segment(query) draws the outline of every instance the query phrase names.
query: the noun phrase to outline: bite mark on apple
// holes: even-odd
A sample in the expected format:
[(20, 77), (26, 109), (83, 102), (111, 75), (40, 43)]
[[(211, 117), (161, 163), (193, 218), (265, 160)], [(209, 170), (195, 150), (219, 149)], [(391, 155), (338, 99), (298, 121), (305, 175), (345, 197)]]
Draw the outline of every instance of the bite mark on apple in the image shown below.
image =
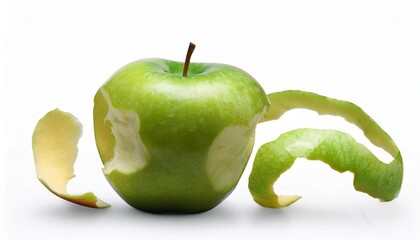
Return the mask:
[(125, 174), (131, 174), (144, 168), (147, 164), (149, 157), (148, 151), (147, 150), (139, 135), (140, 129), (140, 119), (137, 113), (131, 110), (120, 110), (113, 107), (110, 97), (106, 89), (102, 88), (100, 90), (108, 106), (108, 112), (104, 121), (109, 121), (111, 124), (111, 129), (115, 139), (115, 144), (113, 150), (114, 154), (110, 161), (105, 161), (103, 171), (105, 174), (109, 174), (115, 170)]
[(216, 191), (229, 191), (234, 186), (235, 186), (245, 168), (252, 151), (256, 126), (260, 119), (263, 113), (257, 113), (250, 121), (248, 125), (233, 125), (225, 128), (218, 134), (210, 147), (207, 158), (206, 167), (207, 174), (209, 177), (211, 183)]

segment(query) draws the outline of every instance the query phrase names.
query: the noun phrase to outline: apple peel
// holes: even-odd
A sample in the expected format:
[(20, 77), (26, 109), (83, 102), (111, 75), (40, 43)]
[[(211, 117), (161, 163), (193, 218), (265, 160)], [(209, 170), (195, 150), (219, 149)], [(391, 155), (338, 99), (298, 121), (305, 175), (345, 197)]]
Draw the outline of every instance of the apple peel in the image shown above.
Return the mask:
[(398, 196), (402, 184), (403, 174), (403, 161), (399, 149), (387, 133), (368, 115), (359, 107), (352, 103), (326, 97), (308, 92), (292, 90), (269, 94), (268, 96), (272, 104), (263, 121), (275, 120), (291, 109), (302, 108), (313, 110), (321, 114), (327, 114), (340, 116), (359, 127), (373, 144), (384, 149), (395, 159), (388, 164), (381, 161), (363, 145), (357, 142), (348, 134), (335, 130), (299, 129), (283, 134), (276, 140), (265, 144), (258, 150), (249, 179), (249, 189), (255, 201), (263, 207), (279, 208), (287, 206), (299, 200), (300, 196), (279, 196), (275, 194), (273, 186), (279, 177), (292, 166), (296, 158), (305, 158), (309, 160), (320, 160), (326, 163), (333, 169), (340, 172), (351, 171), (354, 175), (354, 188), (382, 201), (390, 201)]
[(35, 128), (32, 138), (32, 145), (35, 163), (37, 177), (44, 186), (55, 195), (61, 198), (76, 204), (88, 207), (97, 208), (105, 208), (111, 206), (100, 199), (90, 192), (78, 195), (69, 194), (66, 189), (68, 181), (74, 177), (74, 164), (77, 157), (78, 150), (77, 145), (78, 141), (82, 134), (82, 125), (72, 114), (56, 109), (47, 113), (44, 117), (40, 119)]

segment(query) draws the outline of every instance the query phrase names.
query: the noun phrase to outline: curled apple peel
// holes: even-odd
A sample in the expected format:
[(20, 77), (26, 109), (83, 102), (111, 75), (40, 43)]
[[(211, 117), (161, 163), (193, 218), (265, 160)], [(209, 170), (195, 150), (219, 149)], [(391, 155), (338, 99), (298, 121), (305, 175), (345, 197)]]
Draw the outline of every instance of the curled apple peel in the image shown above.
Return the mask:
[(368, 139), (377, 146), (382, 148), (394, 157), (393, 161), (388, 164), (382, 162), (363, 145), (357, 142), (348, 134), (333, 130), (299, 129), (283, 134), (276, 140), (265, 144), (258, 150), (249, 180), (249, 189), (255, 201), (263, 207), (279, 208), (287, 206), (298, 200), (300, 196), (277, 196), (274, 191), (273, 186), (279, 177), (292, 166), (296, 158), (302, 157), (311, 160), (320, 160), (326, 163), (332, 168), (340, 172), (349, 171), (354, 173), (354, 186), (356, 190), (364, 192), (383, 201), (389, 201), (397, 197), (402, 184), (403, 172), (403, 164), (400, 152), (391, 138), (374, 120), (355, 104), (330, 98), (312, 93), (301, 91), (286, 91), (269, 94), (271, 105), (264, 121), (275, 120), (287, 111), (296, 108), (304, 108), (316, 111), (320, 114), (328, 114), (341, 116), (362, 129)]
[(78, 120), (72, 114), (56, 109), (47, 113), (44, 117), (40, 119), (35, 128), (32, 138), (32, 144), (37, 176), (41, 183), (50, 191), (57, 196), (68, 201), (81, 205), (94, 208), (105, 208), (111, 206), (100, 199), (90, 192), (79, 195), (73, 195), (68, 193), (66, 188), (68, 181), (74, 177), (74, 165), (78, 152), (77, 143), (82, 134), (82, 126)]

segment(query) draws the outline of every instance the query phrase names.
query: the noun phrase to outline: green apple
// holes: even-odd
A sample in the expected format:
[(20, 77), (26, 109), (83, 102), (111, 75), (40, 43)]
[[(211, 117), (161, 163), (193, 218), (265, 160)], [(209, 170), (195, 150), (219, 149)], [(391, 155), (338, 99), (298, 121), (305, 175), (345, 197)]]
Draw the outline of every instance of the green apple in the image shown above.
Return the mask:
[(209, 210), (217, 205), (232, 192), (240, 178), (252, 151), (256, 126), (268, 108), (269, 102), (266, 94), (260, 85), (248, 74), (239, 68), (228, 65), (208, 63), (191, 63), (186, 69), (184, 63), (161, 59), (143, 59), (126, 65), (116, 72), (98, 91), (94, 100), (94, 131), (98, 150), (104, 165), (103, 172), (114, 189), (128, 204), (140, 210), (152, 212), (201, 212)]

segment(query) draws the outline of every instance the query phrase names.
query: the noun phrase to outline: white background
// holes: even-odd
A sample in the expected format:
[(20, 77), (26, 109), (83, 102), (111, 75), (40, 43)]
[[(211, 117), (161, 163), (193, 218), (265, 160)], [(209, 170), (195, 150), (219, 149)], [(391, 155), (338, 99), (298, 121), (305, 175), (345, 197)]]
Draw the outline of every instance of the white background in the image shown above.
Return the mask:
[[(1, 240), (32, 239), (243, 239), (420, 239), (420, 140), (420, 1), (410, 1), (225, 1), (20, 1), (0, 1), (0, 138)], [(111, 74), (123, 65), (138, 58), (157, 57), (183, 61), (189, 40), (198, 45), (191, 61), (228, 63), (244, 69), (256, 78), (267, 92), (295, 89), (307, 90), (356, 103), (371, 115), (392, 137), (400, 148), (405, 162), (404, 184), (399, 197), (392, 202), (383, 203), (353, 189), (351, 173), (336, 173), (322, 162), (299, 159), (289, 172), (285, 174), (276, 186), (278, 193), (304, 195), (302, 199), (288, 208), (274, 210), (261, 208), (252, 199), (246, 186), (254, 154), (237, 188), (221, 205), (206, 213), (195, 215), (156, 215), (140, 212), (126, 205), (109, 186), (101, 172), (101, 165), (94, 143), (91, 113), (94, 93)], [(84, 125), (84, 135), (79, 143), (79, 156), (75, 171), (77, 178), (69, 184), (69, 191), (76, 192), (92, 191), (114, 206), (105, 210), (88, 209), (65, 202), (48, 192), (36, 178), (31, 148), (31, 135), (37, 121), (48, 111), (56, 107), (74, 113)], [(275, 139), (280, 133), (299, 127), (333, 128), (349, 132), (362, 142), (368, 144), (358, 129), (339, 118), (320, 117), (310, 111), (296, 110), (285, 115), (281, 120), (259, 125), (254, 153), (262, 143)], [(391, 157), (372, 146), (367, 146), (385, 161), (389, 161)]]

